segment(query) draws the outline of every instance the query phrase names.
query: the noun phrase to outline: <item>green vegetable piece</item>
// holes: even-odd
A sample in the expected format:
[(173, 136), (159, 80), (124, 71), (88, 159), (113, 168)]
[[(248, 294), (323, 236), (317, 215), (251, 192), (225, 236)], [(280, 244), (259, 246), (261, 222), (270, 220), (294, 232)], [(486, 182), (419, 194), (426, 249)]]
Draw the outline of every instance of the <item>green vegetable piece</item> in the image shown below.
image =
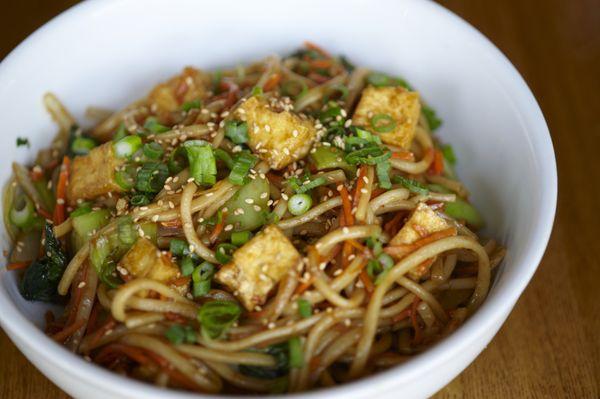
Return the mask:
[(181, 257), (185, 256), (189, 254), (189, 250), (188, 243), (185, 241), (181, 239), (172, 239), (169, 243), (170, 252), (175, 256), (180, 257)]
[(163, 187), (165, 182), (169, 175), (169, 171), (167, 166), (158, 162), (145, 162), (138, 171), (137, 174), (135, 186), (136, 190), (147, 193), (158, 193)]
[(310, 302), (308, 300), (300, 298), (297, 302), (299, 315), (303, 318), (308, 318), (313, 315), (312, 314), (312, 306)]
[(202, 103), (201, 100), (197, 99), (189, 101), (188, 101), (182, 104), (182, 110), (186, 112), (187, 112), (193, 109), (198, 109), (202, 107)]
[(196, 266), (195, 267), (195, 262), (193, 258), (189, 256), (185, 256), (182, 260), (180, 266), (181, 272), (183, 276), (189, 276), (193, 273)]
[(86, 137), (76, 137), (71, 143), (71, 152), (75, 155), (87, 155), (92, 149), (96, 147), (97, 143), (92, 138)]
[(216, 246), (215, 252), (215, 256), (218, 262), (222, 264), (228, 263), (232, 258), (233, 253), (238, 248), (234, 245), (229, 243), (222, 243)]
[(276, 361), (275, 367), (250, 366), (242, 365), (238, 366), (239, 371), (243, 374), (252, 377), (267, 380), (271, 382), (277, 378), (285, 376), (289, 371), (289, 367), (290, 363), (289, 358), (289, 342), (284, 342), (278, 344), (272, 345), (261, 351), (274, 357)]
[(192, 140), (184, 143), (183, 146), (185, 149), (187, 154), (190, 167), (190, 173), (197, 185), (212, 185), (216, 183), (216, 173), (217, 175), (216, 160), (212, 148), (208, 143), (202, 140)]
[(484, 221), (482, 217), (475, 207), (461, 198), (457, 198), (455, 202), (446, 202), (444, 208), (444, 212), (449, 216), (455, 219), (460, 220), (464, 220), (468, 224), (477, 229), (483, 227)]
[(289, 364), (290, 368), (299, 368), (303, 367), (304, 361), (301, 341), (299, 337), (292, 337), (289, 341)]
[(422, 112), (427, 121), (428, 125), (431, 130), (436, 130), (442, 124), (442, 120), (438, 117), (435, 110), (427, 105), (422, 106)]
[(229, 138), (233, 143), (238, 144), (243, 144), (248, 142), (248, 127), (246, 122), (234, 120), (229, 120), (225, 122), (225, 136)]
[(148, 117), (145, 122), (144, 125), (144, 129), (156, 134), (164, 133), (171, 130), (170, 128), (159, 123), (157, 119), (154, 117)]
[(128, 158), (132, 156), (136, 152), (137, 152), (142, 145), (142, 141), (140, 137), (136, 135), (130, 135), (124, 137), (118, 141), (113, 143), (113, 151), (116, 157), (121, 158)]
[(393, 179), (394, 183), (399, 183), (406, 187), (410, 191), (422, 195), (427, 195), (429, 192), (428, 187), (415, 180), (403, 177), (404, 176), (394, 176)]
[(63, 274), (66, 267), (66, 257), (61, 248), (61, 244), (54, 235), (52, 224), (46, 223), (45, 228), (45, 238), (44, 255), (30, 264), (24, 274), (19, 287), (23, 298), (29, 301), (58, 302), (60, 298), (57, 291), (58, 284)]
[(343, 151), (335, 147), (319, 146), (309, 155), (311, 160), (319, 171), (330, 169), (343, 169), (347, 176), (355, 176), (356, 172), (356, 167), (347, 163), (344, 159), (345, 155)]
[(298, 216), (303, 214), (307, 212), (312, 206), (312, 197), (307, 194), (295, 194), (289, 199), (288, 204), (288, 209), (293, 215)]
[(231, 234), (231, 243), (236, 246), (239, 247), (243, 245), (251, 239), (252, 235), (253, 234), (249, 231), (236, 231)]
[(31, 226), (34, 222), (36, 218), (36, 212), (35, 207), (32, 201), (24, 194), (16, 199), (13, 203), (9, 213), (10, 221), (16, 226), (20, 228), (26, 228)]
[(30, 147), (30, 143), (28, 139), (28, 138), (17, 137), (16, 141), (16, 145), (17, 147), (26, 146), (29, 148)]
[(396, 126), (396, 122), (390, 115), (386, 114), (378, 114), (373, 116), (370, 120), (370, 125), (376, 132), (381, 133), (385, 133), (390, 132), (394, 130)]
[(81, 248), (84, 244), (88, 242), (92, 235), (106, 225), (110, 218), (110, 211), (103, 209), (98, 210), (92, 210), (89, 212), (73, 217), (73, 212), (71, 215), (74, 233), (73, 238), (73, 244), (76, 250), (77, 249)]
[(235, 160), (232, 167), (230, 174), (228, 178), (231, 183), (238, 185), (242, 185), (246, 183), (248, 174), (250, 170), (255, 164), (257, 162), (257, 158), (250, 154), (245, 152), (238, 154)]
[(241, 307), (234, 302), (224, 301), (212, 301), (204, 304), (198, 311), (198, 318), (201, 328), (201, 334), (207, 339), (217, 339), (221, 337), (232, 324), (236, 322), (241, 314)]
[(155, 142), (150, 142), (143, 145), (142, 150), (143, 153), (148, 159), (155, 160), (161, 159), (164, 153), (164, 149), (163, 148), (159, 143)]
[[(269, 199), (269, 183), (267, 179), (256, 177), (243, 186), (224, 206), (230, 211), (227, 214), (225, 224), (233, 224), (233, 231), (242, 231), (246, 230), (251, 231), (263, 225), (266, 221), (268, 207), (267, 203)], [(240, 209), (243, 211), (235, 212)]]
[(216, 270), (214, 265), (208, 262), (204, 262), (197, 267), (196, 267), (192, 273), (193, 289), (193, 296), (196, 297), (207, 295), (210, 290), (211, 286), (211, 282)]

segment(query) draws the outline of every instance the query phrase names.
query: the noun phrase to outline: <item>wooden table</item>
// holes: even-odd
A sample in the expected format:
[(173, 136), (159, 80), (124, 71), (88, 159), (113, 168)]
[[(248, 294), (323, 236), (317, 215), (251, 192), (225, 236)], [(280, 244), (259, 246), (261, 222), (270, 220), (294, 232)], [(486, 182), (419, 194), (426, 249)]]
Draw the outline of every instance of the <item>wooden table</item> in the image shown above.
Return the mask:
[[(600, 279), (600, 242), (598, 238), (600, 218), (596, 203), (600, 196), (600, 5), (595, 0), (547, 0), (543, 1), (523, 0), (484, 1), (480, 0), (446, 0), (440, 2), (470, 22), (492, 40), (511, 60), (527, 81), (539, 102), (549, 125), (558, 161), (560, 191), (556, 223), (548, 249), (539, 269), (504, 326), (481, 356), (449, 385), (437, 394), (436, 398), (488, 397), (501, 398), (550, 398), (600, 398), (600, 299), (598, 295)], [(68, 397), (36, 370), (15, 348), (4, 333), (0, 332), (0, 398), (61, 398)], [(0, 24), (0, 56), (3, 56), (35, 28), (72, 4), (73, 0), (30, 0), (2, 6), (4, 23)]]

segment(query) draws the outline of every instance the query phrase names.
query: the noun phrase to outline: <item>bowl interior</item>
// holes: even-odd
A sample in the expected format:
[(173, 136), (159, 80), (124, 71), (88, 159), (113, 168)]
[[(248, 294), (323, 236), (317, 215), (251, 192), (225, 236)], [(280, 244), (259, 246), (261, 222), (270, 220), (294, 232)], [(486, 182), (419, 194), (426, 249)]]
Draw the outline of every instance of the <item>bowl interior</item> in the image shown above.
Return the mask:
[[(545, 246), (552, 222), (556, 193), (556, 172), (551, 144), (541, 112), (521, 78), (500, 53), (476, 31), (448, 12), (432, 3), (419, 1), (383, 2), (376, 8), (368, 1), (292, 2), (283, 7), (276, 1), (240, 2), (229, 0), (214, 3), (179, 1), (166, 3), (153, 0), (143, 3), (94, 1), (80, 5), (38, 31), (0, 65), (0, 102), (4, 131), (0, 141), (0, 182), (6, 182), (10, 174), (12, 161), (31, 162), (38, 149), (48, 146), (56, 128), (43, 109), (41, 99), (46, 90), (54, 92), (83, 125), (87, 125), (83, 112), (90, 105), (116, 109), (145, 94), (153, 84), (177, 72), (185, 65), (215, 68), (256, 60), (273, 53), (287, 54), (307, 40), (315, 41), (333, 53), (345, 55), (354, 63), (404, 77), (440, 115), (444, 123), (437, 133), (443, 141), (452, 144), (458, 158), (457, 170), (487, 222), (485, 235), (496, 238), (509, 248), (508, 256), (498, 273), (486, 304), (451, 340), (455, 344), (477, 333), (498, 314), (507, 314), (533, 273)], [(43, 306), (25, 302), (16, 289), (15, 274), (1, 271), (1, 295), (8, 293), (15, 305), (31, 321), (41, 324)], [(15, 147), (16, 137), (28, 137), (32, 145), (30, 149)], [(3, 249), (9, 249), (6, 233), (1, 231)], [(410, 363), (397, 369), (396, 377), (410, 367)], [(442, 343), (434, 350), (440, 350), (451, 344)]]

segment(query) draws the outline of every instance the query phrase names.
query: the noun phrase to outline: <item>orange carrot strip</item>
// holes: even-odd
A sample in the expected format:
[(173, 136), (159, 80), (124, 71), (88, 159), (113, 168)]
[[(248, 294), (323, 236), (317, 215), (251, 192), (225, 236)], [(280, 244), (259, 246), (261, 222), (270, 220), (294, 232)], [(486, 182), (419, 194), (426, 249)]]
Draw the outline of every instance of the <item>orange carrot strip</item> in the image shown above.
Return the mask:
[(225, 220), (227, 215), (227, 211), (223, 211), (221, 216), (221, 220), (215, 226), (209, 238), (211, 244), (214, 244), (223, 230), (225, 226)]
[(14, 262), (7, 264), (7, 270), (19, 270), (27, 268), (30, 264), (32, 262), (28, 261), (24, 261), (22, 262)]
[(355, 240), (353, 239), (349, 239), (351, 240), (346, 240), (350, 245), (362, 252), (364, 252), (368, 249), (367, 248), (359, 243)]
[(170, 284), (176, 286), (184, 286), (188, 284), (191, 280), (192, 279), (188, 276), (184, 276), (180, 277), (171, 281)]
[(295, 295), (300, 295), (304, 292), (313, 284), (314, 279), (312, 276), (308, 281), (304, 282), (298, 286), (295, 292)]
[(340, 196), (341, 196), (344, 215), (346, 226), (352, 226), (354, 223), (354, 217), (352, 214), (352, 206), (350, 202), (349, 195), (349, 194), (345, 186), (342, 185), (341, 189), (340, 190)]
[(450, 228), (433, 233), (429, 235), (410, 244), (391, 245), (384, 248), (384, 252), (396, 258), (401, 258), (407, 255), (415, 250), (433, 242), (447, 237), (454, 236), (458, 233), (455, 227), (450, 227)]
[(332, 66), (332, 60), (330, 59), (326, 59), (324, 60), (311, 60), (310, 63), (311, 67), (321, 69), (326, 69)]
[(281, 80), (281, 74), (277, 73), (274, 73), (274, 74), (270, 76), (266, 83), (264, 84), (263, 89), (265, 92), (270, 91), (276, 88)]
[(53, 220), (53, 215), (48, 212), (42, 208), (40, 207), (37, 208), (37, 213), (42, 217), (45, 219), (49, 220)]
[(353, 197), (353, 206), (357, 206), (360, 198), (361, 192), (360, 190), (364, 187), (365, 183), (363, 177), (366, 176), (367, 171), (367, 167), (366, 165), (362, 165), (359, 169), (359, 171)]
[(433, 174), (437, 175), (441, 175), (442, 174), (444, 170), (443, 155), (441, 151), (436, 149), (434, 152), (433, 157), (433, 161), (428, 171)]
[(374, 285), (366, 271), (366, 270), (363, 269), (360, 274), (359, 277), (363, 284), (368, 294), (371, 294), (374, 290)]
[(323, 56), (327, 58), (331, 58), (331, 55), (326, 51), (322, 48), (314, 43), (309, 41), (305, 41), (304, 43), (305, 47), (311, 50), (317, 51), (319, 53)]
[(394, 159), (398, 159), (408, 161), (415, 161), (415, 157), (413, 153), (411, 151), (401, 150), (397, 150), (399, 151), (392, 152), (391, 158)]
[(66, 187), (68, 183), (70, 162), (70, 158), (67, 156), (63, 156), (63, 162), (61, 168), (57, 185), (56, 196), (57, 200), (55, 206), (53, 220), (54, 218), (54, 225), (59, 225), (65, 221), (65, 209), (66, 191)]
[(83, 326), (86, 321), (86, 320), (82, 319), (82, 320), (77, 321), (65, 327), (64, 329), (57, 333), (52, 336), (52, 339), (58, 342), (62, 342), (67, 338), (70, 336), (81, 327)]
[(399, 211), (401, 212), (397, 212), (391, 220), (385, 223), (384, 227), (384, 231), (390, 235), (390, 236), (394, 236), (397, 232), (399, 229), (399, 225), (401, 222), (404, 216), (404, 212)]

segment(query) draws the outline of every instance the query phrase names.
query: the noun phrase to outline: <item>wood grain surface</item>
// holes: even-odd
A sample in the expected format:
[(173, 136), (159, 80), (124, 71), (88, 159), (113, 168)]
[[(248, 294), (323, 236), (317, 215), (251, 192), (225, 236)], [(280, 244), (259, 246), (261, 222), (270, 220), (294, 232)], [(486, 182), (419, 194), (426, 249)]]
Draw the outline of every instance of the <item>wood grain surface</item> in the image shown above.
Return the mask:
[[(557, 219), (548, 249), (536, 274), (503, 327), (484, 352), (457, 378), (437, 394), (436, 398), (600, 398), (600, 299), (598, 285), (600, 281), (600, 216), (597, 210), (600, 197), (600, 44), (600, 3), (596, 0), (494, 0), (446, 0), (439, 2), (464, 18), (484, 33), (505, 53), (525, 78), (539, 102), (549, 125), (557, 157), (559, 172), (559, 197)], [(35, 369), (0, 330), (0, 398), (63, 398), (67, 396)], [(71, 0), (24, 0), (3, 2), (0, 27), (0, 58), (4, 56), (38, 26), (75, 2)]]

